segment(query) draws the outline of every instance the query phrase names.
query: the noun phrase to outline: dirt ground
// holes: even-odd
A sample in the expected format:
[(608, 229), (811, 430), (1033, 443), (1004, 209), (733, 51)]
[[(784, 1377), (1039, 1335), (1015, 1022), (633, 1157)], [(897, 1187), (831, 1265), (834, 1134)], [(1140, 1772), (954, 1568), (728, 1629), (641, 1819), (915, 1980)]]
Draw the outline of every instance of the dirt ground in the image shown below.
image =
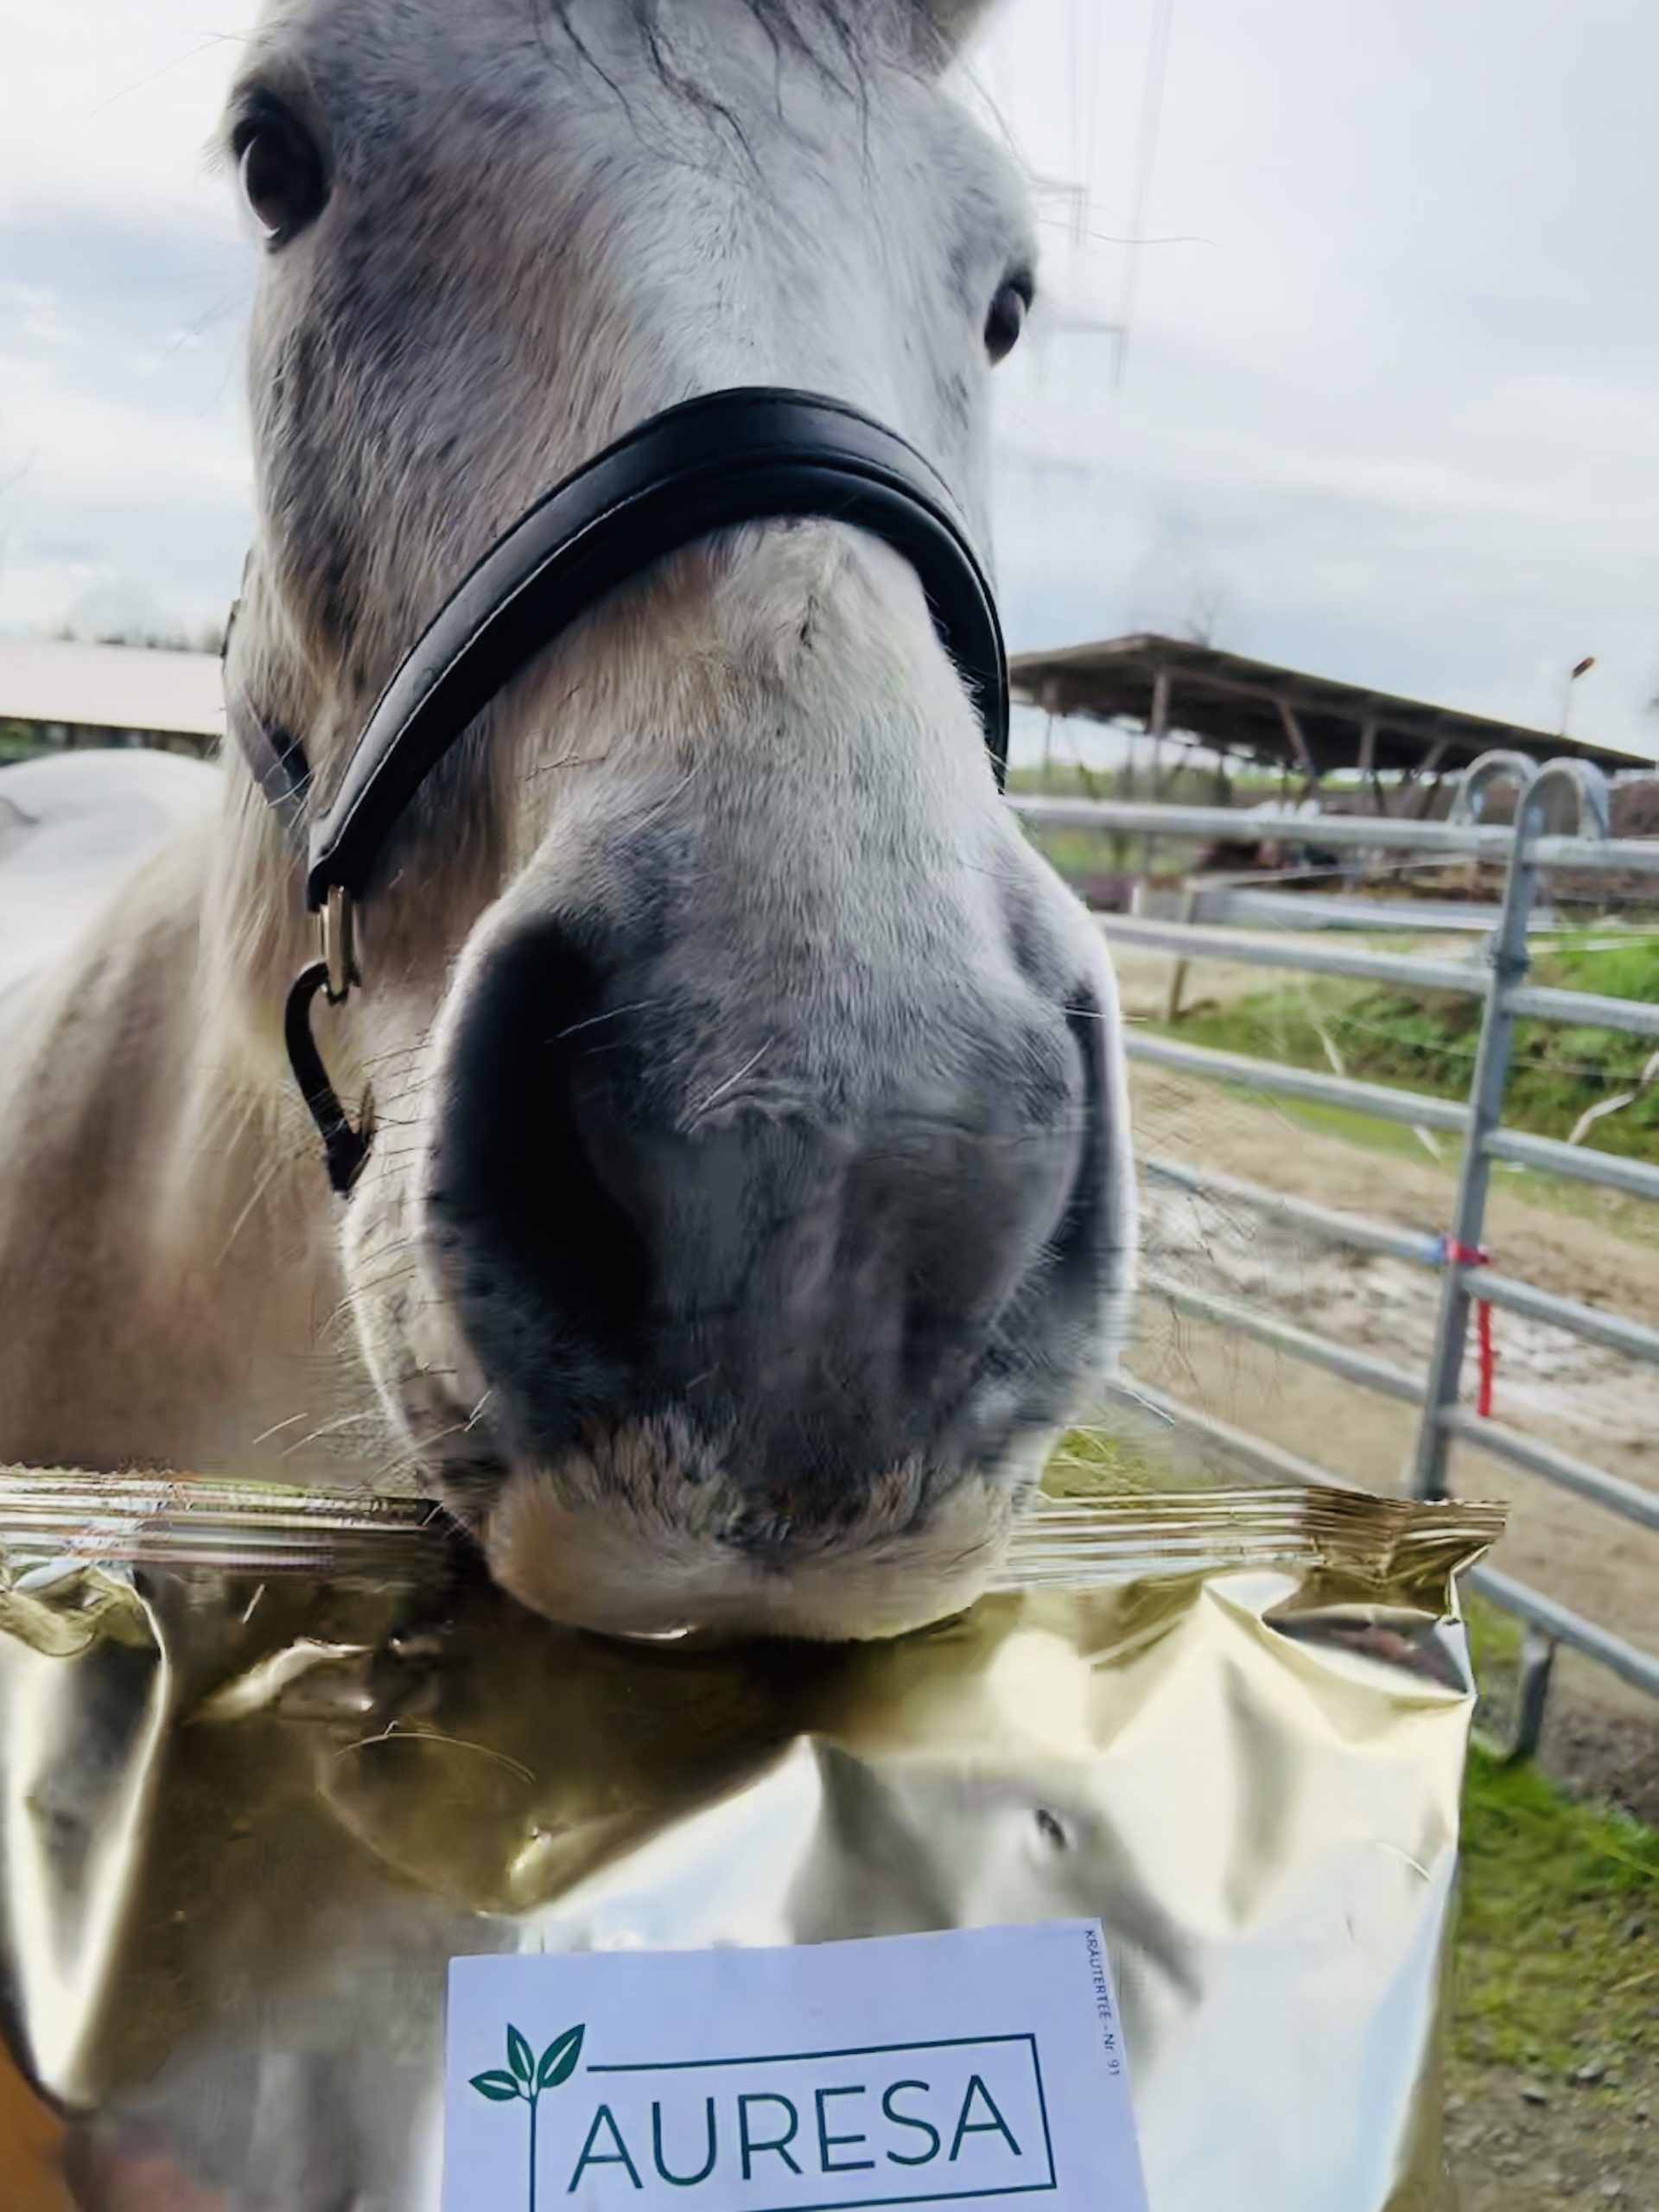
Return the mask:
[(1659, 2206), (1659, 2086), (1653, 2082), (1563, 2083), (1518, 2079), (1505, 2069), (1477, 2075), (1446, 2101), (1446, 2144), (1459, 2189), (1460, 2212), (1559, 2212), (1567, 2207), (1615, 2208), (1615, 2212), (1655, 2212)]
[[(1410, 1371), (1421, 1372), (1431, 1349), (1438, 1291), (1428, 1270), (1309, 1238), (1249, 1209), (1155, 1187), (1147, 1192), (1142, 1235), (1147, 1266), (1187, 1286), (1277, 1314)], [(1138, 1147), (1280, 1192), (1422, 1230), (1446, 1228), (1454, 1186), (1455, 1152), (1399, 1157), (1325, 1134), (1275, 1106), (1160, 1070), (1138, 1066), (1132, 1077)], [(1132, 1371), (1230, 1422), (1376, 1489), (1399, 1487), (1414, 1444), (1416, 1410), (1146, 1300)], [(1510, 1502), (1511, 1524), (1498, 1556), (1502, 1567), (1645, 1647), (1659, 1650), (1659, 1535), (1462, 1445), (1451, 1462), (1455, 1488)], [(1646, 1487), (1659, 1490), (1659, 1371), (1521, 1316), (1497, 1313), (1495, 1417)], [(1499, 1169), (1490, 1202), (1485, 1243), (1503, 1271), (1592, 1306), (1648, 1319), (1659, 1312), (1659, 1211), (1613, 1200), (1586, 1217), (1544, 1203), (1531, 1179)], [(1580, 1777), (1659, 1824), (1659, 1711), (1595, 1669), (1565, 1667), (1557, 1750), (1590, 1756), (1569, 1716), (1586, 1703), (1636, 1723), (1645, 1745), (1613, 1726), (1618, 1755), (1604, 1775)], [(1167, 963), (1134, 955), (1118, 962), (1126, 1012), (1132, 1017), (1161, 1008)], [(1194, 971), (1194, 993), (1257, 986), (1258, 976), (1208, 968)], [(1645, 1750), (1647, 1771), (1630, 1772), (1628, 1754)]]
[[(1540, 2082), (1478, 2066), (1462, 2069), (1448, 2103), (1447, 2139), (1468, 2212), (1553, 2212), (1558, 2207), (1618, 2205), (1631, 2212), (1659, 2212), (1659, 2078)], [(1424, 1367), (1433, 1327), (1437, 1287), (1427, 1270), (1313, 1241), (1247, 1210), (1157, 1188), (1148, 1193), (1143, 1231), (1147, 1265), (1185, 1285), (1264, 1309), (1412, 1371)], [(1142, 1066), (1132, 1077), (1139, 1147), (1332, 1206), (1424, 1230), (1443, 1230), (1450, 1216), (1454, 1160), (1392, 1156), (1317, 1130), (1269, 1104)], [(1402, 1486), (1415, 1433), (1414, 1411), (1147, 1300), (1131, 1372), (1344, 1476), (1383, 1491)], [(1459, 1492), (1509, 1499), (1512, 1522), (1497, 1557), (1503, 1567), (1649, 1649), (1659, 1649), (1659, 1535), (1462, 1446), (1451, 1470)], [(1497, 1313), (1496, 1417), (1646, 1486), (1659, 1490), (1659, 1374), (1557, 1331)], [(1492, 1192), (1486, 1243), (1504, 1271), (1586, 1303), (1648, 1319), (1659, 1313), (1659, 1226), (1611, 1210), (1593, 1218), (1556, 1209), (1502, 1173)], [(1541, 1767), (1574, 1793), (1610, 1800), (1659, 1825), (1659, 1710), (1599, 1670), (1564, 1655), (1558, 1663)], [(1122, 963), (1126, 1012), (1160, 1014), (1167, 969), (1162, 961)], [(1207, 996), (1217, 970), (1193, 978)]]

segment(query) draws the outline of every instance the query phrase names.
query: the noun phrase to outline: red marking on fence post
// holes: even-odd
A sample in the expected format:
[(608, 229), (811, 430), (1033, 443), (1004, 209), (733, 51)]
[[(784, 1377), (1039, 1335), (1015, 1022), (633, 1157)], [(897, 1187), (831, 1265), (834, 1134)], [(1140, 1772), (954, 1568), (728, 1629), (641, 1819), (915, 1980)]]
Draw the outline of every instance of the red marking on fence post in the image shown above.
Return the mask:
[[(1492, 1417), (1496, 1363), (1492, 1309), (1490, 1300), (1476, 1298), (1478, 1373), (1477, 1413), (1481, 1419)], [(1442, 1239), (1445, 1263), (1475, 1269), (1491, 1264), (1491, 1255), (1484, 1248), (1465, 1246), (1449, 1237)]]

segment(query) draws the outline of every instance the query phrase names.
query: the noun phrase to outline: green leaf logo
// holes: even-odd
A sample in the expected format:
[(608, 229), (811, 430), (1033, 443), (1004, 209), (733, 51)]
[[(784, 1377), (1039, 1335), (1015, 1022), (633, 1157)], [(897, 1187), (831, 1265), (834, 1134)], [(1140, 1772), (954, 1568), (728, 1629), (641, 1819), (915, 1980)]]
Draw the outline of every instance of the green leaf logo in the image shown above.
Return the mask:
[(574, 2072), (579, 2060), (585, 2032), (585, 2024), (577, 2024), (556, 2039), (543, 2054), (536, 2075), (536, 2088), (540, 2090), (562, 2085)]
[(542, 2093), (567, 2082), (578, 2065), (585, 2034), (585, 2024), (575, 2024), (555, 2038), (536, 2061), (531, 2044), (516, 2026), (509, 2024), (505, 2031), (509, 2070), (490, 2070), (471, 2078), (470, 2086), (487, 2101), (503, 2103), (522, 2100), (530, 2106), (528, 2212), (536, 2212), (537, 2107)]

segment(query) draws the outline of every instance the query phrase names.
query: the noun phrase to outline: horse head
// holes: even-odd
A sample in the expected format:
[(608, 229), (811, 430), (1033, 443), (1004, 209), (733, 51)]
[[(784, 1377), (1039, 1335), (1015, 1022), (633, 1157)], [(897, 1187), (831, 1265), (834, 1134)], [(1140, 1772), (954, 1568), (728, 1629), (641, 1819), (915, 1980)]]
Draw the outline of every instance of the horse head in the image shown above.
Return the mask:
[[(644, 564), (499, 688), (390, 828), (357, 918), (365, 986), (319, 1028), (343, 1090), (372, 1093), (375, 1137), (338, 1223), (351, 1315), (377, 1389), (424, 1480), (477, 1535), (499, 1580), (555, 1618), (643, 1635), (696, 1624), (816, 1634), (885, 1633), (957, 1607), (982, 1583), (1052, 1441), (1111, 1355), (1129, 1261), (1127, 1133), (1114, 988), (1096, 933), (1001, 805), (976, 697), (942, 642), (916, 569), (879, 536), (826, 513), (743, 522)], [(892, 426), (931, 464), (982, 544), (991, 376), (1031, 302), (1033, 238), (1016, 177), (950, 94), (947, 68), (978, 9), (925, 0), (275, 0), (245, 55), (226, 139), (264, 244), (250, 353), (259, 521), (227, 665), (231, 724), (244, 747), (306, 764), (280, 813), (240, 768), (219, 868), (232, 986), (277, 1081), (271, 1019), (305, 945), (296, 835), (332, 800), (382, 690), (437, 607), (536, 496), (635, 425), (697, 395), (759, 385), (824, 393)]]

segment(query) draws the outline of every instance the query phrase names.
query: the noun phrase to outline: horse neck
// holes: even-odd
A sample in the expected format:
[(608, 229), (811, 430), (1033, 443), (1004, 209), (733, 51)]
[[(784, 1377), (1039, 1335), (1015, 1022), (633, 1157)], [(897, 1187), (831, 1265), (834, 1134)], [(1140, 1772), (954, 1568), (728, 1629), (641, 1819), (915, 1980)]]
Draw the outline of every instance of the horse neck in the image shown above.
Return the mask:
[[(348, 1343), (318, 1351), (318, 1323), (341, 1298), (329, 1195), (297, 1116), (280, 1093), (276, 1058), (204, 957), (222, 919), (212, 823), (183, 824), (128, 882), (75, 951), (35, 994), (3, 1085), (10, 1143), (0, 1176), (0, 1459), (197, 1466), (266, 1464), (361, 1392), (361, 1374)], [(254, 1442), (274, 1422), (285, 1424), (270, 1449)]]

